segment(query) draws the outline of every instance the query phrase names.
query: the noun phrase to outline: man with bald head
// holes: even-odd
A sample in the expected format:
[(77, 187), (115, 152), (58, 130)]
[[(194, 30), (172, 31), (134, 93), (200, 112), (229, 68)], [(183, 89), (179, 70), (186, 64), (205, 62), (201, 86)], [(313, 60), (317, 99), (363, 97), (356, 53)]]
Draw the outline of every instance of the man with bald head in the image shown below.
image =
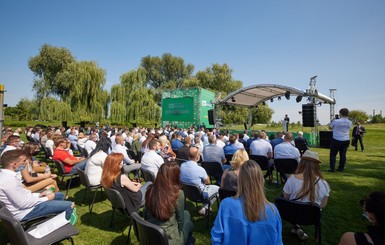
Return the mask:
[[(274, 151), (274, 159), (294, 159), (298, 161), (299, 162), (301, 156), (299, 150), (294, 146), (293, 139), (293, 134), (288, 132), (284, 134), (284, 141), (281, 143), (275, 146)], [(281, 174), (281, 176), (285, 181), (287, 180), (287, 176), (285, 174)]]
[[(203, 191), (204, 197), (207, 202), (199, 212), (200, 214), (205, 215), (207, 214), (208, 205), (209, 197), (214, 196), (212, 195), (217, 195), (219, 186), (214, 185), (210, 185), (210, 179), (205, 170), (200, 166), (197, 163), (200, 157), (199, 150), (192, 146), (189, 150), (189, 161), (182, 163), (180, 171), (180, 179), (182, 183), (199, 186), (199, 188)], [(216, 200), (213, 198), (211, 202), (212, 203)]]

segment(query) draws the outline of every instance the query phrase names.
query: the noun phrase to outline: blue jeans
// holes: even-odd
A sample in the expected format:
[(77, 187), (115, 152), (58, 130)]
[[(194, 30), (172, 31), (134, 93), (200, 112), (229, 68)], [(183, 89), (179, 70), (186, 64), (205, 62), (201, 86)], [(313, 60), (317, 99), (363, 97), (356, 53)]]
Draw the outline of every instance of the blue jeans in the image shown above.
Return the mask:
[(86, 166), (87, 160), (88, 159), (85, 159), (79, 162), (80, 163), (75, 164), (69, 173), (73, 174), (77, 173), (77, 169), (80, 169), (84, 171)]
[(350, 142), (350, 140), (346, 141), (340, 141), (333, 139), (332, 139), (330, 147), (330, 169), (334, 171), (335, 170), (336, 158), (338, 151), (340, 157), (338, 169), (338, 170), (343, 172), (346, 161), (346, 156), (347, 150), (349, 146)]
[[(219, 189), (219, 186), (215, 185), (205, 185), (204, 189), (203, 190), (203, 195), (207, 202), (204, 206), (207, 210), (208, 206), (208, 201), (209, 203), (208, 199), (215, 194), (217, 194)], [(216, 199), (212, 199), (211, 202), (211, 204), (213, 204), (215, 200)]]
[(72, 206), (72, 202), (68, 201), (64, 201), (64, 194), (60, 192), (56, 192), (53, 200), (46, 201), (35, 206), (26, 216), (21, 219), (21, 221), (26, 221), (35, 218), (52, 214), (57, 214), (66, 211), (66, 219), (69, 220), (73, 210)]

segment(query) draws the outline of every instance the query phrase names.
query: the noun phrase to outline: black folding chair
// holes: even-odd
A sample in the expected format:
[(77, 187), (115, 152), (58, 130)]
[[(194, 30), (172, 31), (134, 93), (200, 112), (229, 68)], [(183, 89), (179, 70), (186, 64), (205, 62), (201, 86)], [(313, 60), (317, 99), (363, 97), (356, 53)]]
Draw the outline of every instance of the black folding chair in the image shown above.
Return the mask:
[(309, 203), (297, 201), (293, 201), (285, 199), (281, 197), (277, 197), (275, 200), (275, 204), (279, 212), (282, 219), (294, 225), (315, 225), (315, 239), (317, 239), (319, 245), (321, 244), (321, 211), (320, 206), (316, 204), (312, 205)]
[[(66, 173), (65, 171), (64, 164), (59, 160), (52, 160), (54, 161), (58, 176), (62, 176), (61, 182), (63, 182), (64, 178), (66, 177), (70, 177), (68, 185), (66, 190), (66, 194), (65, 194), (67, 197), (68, 192), (72, 182), (73, 178), (74, 177), (78, 175), (77, 173)], [(77, 165), (73, 166), (76, 167), (76, 166)]]
[(162, 245), (167, 245), (169, 244), (168, 239), (168, 237), (165, 231), (160, 227), (147, 221), (146, 221), (135, 212), (134, 211), (131, 215), (131, 216), (134, 222), (134, 231), (137, 238), (141, 245), (151, 245), (155, 244)]
[(220, 185), (221, 179), (223, 173), (222, 164), (218, 162), (205, 162), (205, 161), (201, 163), (201, 167), (205, 169), (208, 176), (210, 176), (211, 183), (213, 183), (212, 179), (213, 177), (216, 181), (216, 185)]
[(155, 181), (155, 177), (154, 173), (149, 171), (142, 168), (140, 168), (144, 181), (146, 182), (150, 181), (153, 182)]
[(199, 186), (189, 184), (185, 183), (181, 183), (181, 187), (184, 192), (185, 198), (186, 200), (186, 198), (190, 200), (195, 203), (196, 208), (198, 208), (198, 203), (202, 203), (203, 205), (208, 202), (208, 206), (207, 221), (206, 225), (208, 228), (210, 217), (210, 212), (211, 202), (215, 197), (217, 202), (217, 204), (219, 208), (218, 193), (215, 193), (206, 199), (204, 197), (203, 191), (201, 190)]
[(92, 202), (89, 205), (89, 212), (92, 213), (92, 209), (95, 201), (96, 195), (99, 189), (103, 198), (103, 188), (101, 184), (95, 185), (91, 185), (89, 179), (87, 175), (83, 170), (79, 169), (77, 169), (78, 174), (81, 182), (85, 187), (84, 193), (82, 201), (83, 204), (87, 191), (87, 190), (94, 191), (94, 194)]
[(79, 232), (73, 225), (69, 223), (65, 225), (43, 237), (39, 239), (34, 237), (22, 228), (22, 226), (19, 221), (16, 220), (6, 207), (2, 207), (0, 210), (0, 217), (1, 223), (4, 227), (7, 235), (12, 245), (13, 244), (23, 245), (40, 244), (51, 244), (58, 243), (64, 240), (69, 240), (73, 245), (74, 243), (72, 236), (79, 234)]
[[(281, 179), (282, 180), (283, 178), (285, 183), (286, 179), (287, 179), (286, 174), (293, 174), (296, 170), (298, 166), (298, 161), (295, 159), (274, 159), (274, 163), (276, 170), (277, 184), (279, 184), (279, 180)], [(278, 173), (280, 174), (280, 178), (278, 178)]]
[(236, 191), (234, 190), (228, 190), (221, 188), (219, 188), (218, 193), (219, 193), (219, 197), (221, 201), (226, 198), (228, 197), (232, 197), (236, 195)]

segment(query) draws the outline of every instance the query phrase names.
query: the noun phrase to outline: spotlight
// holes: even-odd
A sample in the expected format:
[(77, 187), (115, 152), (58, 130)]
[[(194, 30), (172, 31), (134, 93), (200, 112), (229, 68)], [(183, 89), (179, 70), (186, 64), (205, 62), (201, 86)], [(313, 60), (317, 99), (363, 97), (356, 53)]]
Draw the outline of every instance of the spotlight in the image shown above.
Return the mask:
[(322, 102), (321, 101), (317, 103), (317, 106), (320, 106), (318, 107), (322, 106)]
[(290, 98), (290, 91), (286, 91), (285, 93), (285, 97), (288, 101)]
[(266, 105), (265, 102), (262, 102), (262, 105)]
[(259, 108), (257, 104), (255, 107), (258, 111)]
[(271, 97), (270, 102), (274, 102), (273, 97), (272, 99)]
[(281, 100), (281, 98), (282, 97), (278, 96), (278, 100)]
[(296, 102), (298, 103), (301, 102), (302, 98), (302, 95), (298, 95), (296, 98)]
[(233, 102), (237, 102), (236, 101), (234, 97), (231, 97), (231, 101)]

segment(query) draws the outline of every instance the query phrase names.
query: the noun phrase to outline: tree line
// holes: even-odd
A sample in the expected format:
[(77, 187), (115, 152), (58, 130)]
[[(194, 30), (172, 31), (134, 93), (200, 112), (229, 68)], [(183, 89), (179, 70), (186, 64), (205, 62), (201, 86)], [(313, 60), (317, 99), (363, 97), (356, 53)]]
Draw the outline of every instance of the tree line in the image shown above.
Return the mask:
[[(104, 88), (106, 81), (106, 71), (94, 61), (78, 61), (67, 48), (52, 46), (45, 43), (40, 49), (38, 54), (28, 60), (28, 67), (34, 73), (33, 84), (34, 99), (22, 98), (16, 106), (6, 108), (5, 115), (12, 120), (67, 121), (85, 121), (94, 122), (107, 120), (113, 123), (142, 125), (159, 123), (161, 118), (161, 95), (163, 90), (199, 87), (210, 90), (222, 98), (234, 91), (243, 87), (243, 82), (232, 78), (233, 70), (226, 64), (214, 64), (194, 74), (194, 65), (186, 63), (183, 58), (166, 53), (161, 56), (146, 56), (141, 59), (137, 69), (130, 70), (120, 76), (120, 82), (111, 86), (110, 92)], [(246, 122), (250, 110), (252, 110), (254, 123), (266, 123), (270, 121), (273, 113), (272, 109), (266, 106), (259, 106), (258, 111), (254, 108), (236, 108), (232, 106), (221, 106), (220, 115), (223, 124), (237, 124)]]

